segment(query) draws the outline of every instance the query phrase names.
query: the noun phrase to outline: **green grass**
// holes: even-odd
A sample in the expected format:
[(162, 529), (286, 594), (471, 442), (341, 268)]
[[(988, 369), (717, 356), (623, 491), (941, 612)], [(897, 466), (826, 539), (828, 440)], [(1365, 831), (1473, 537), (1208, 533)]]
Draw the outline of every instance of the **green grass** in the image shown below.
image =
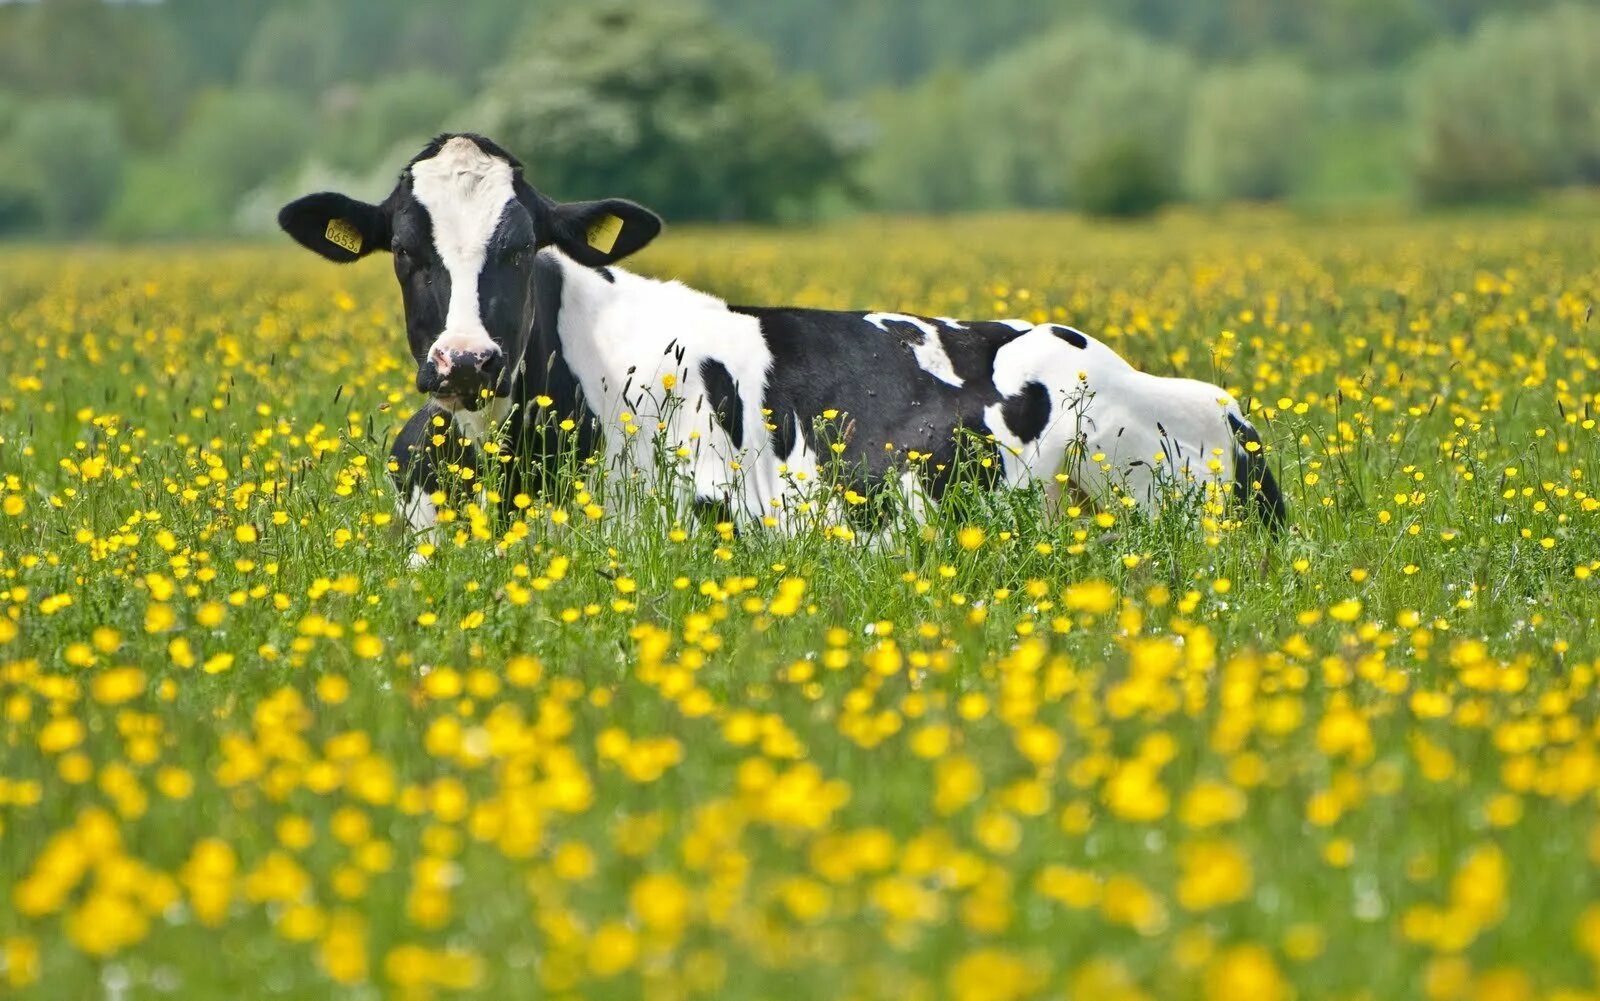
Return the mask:
[(406, 568), (417, 542), (395, 530), (383, 445), (416, 404), (393, 279), (379, 262), (339, 270), (279, 249), (0, 253), (0, 735), (0, 979), (20, 998), (289, 996), (1018, 997), (1538, 997), (1593, 990), (1600, 943), (1597, 719), (1595, 337), (1590, 321), (1600, 237), (1564, 213), (1314, 225), (1256, 212), (1174, 216), (1142, 228), (1019, 215), (932, 222), (869, 220), (790, 234), (718, 229), (669, 234), (638, 265), (734, 300), (1070, 320), (1150, 370), (1216, 380), (1251, 402), (1290, 502), (1292, 529), (1278, 539), (1232, 519), (1038, 518), (1027, 497), (956, 496), (925, 526), (895, 524), (886, 545), (682, 525), (640, 489), (586, 467), (555, 509), (540, 497), (510, 521), (460, 510), (424, 568)]

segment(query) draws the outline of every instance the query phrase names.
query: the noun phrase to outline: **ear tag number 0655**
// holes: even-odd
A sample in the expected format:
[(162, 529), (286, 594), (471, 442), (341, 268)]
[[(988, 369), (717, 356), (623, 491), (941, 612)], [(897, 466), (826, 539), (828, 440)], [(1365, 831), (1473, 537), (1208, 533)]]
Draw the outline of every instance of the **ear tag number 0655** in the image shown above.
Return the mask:
[(329, 242), (346, 250), (353, 254), (358, 254), (362, 246), (362, 238), (359, 230), (351, 223), (343, 219), (335, 218), (328, 222), (325, 232), (325, 239)]
[(611, 253), (623, 228), (623, 220), (617, 216), (608, 214), (600, 219), (590, 226), (587, 232), (587, 242), (593, 248), (603, 253)]

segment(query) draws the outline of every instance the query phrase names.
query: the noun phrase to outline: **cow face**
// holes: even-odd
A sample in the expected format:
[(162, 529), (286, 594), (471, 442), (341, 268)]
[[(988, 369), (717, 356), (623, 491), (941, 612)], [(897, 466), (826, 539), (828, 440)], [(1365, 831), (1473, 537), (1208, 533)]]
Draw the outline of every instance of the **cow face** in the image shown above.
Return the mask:
[(473, 135), (444, 135), (433, 141), (406, 166), (393, 193), (377, 206), (334, 193), (312, 194), (289, 204), (278, 214), (281, 227), (305, 247), (335, 262), (351, 262), (378, 250), (391, 251), (402, 293), (410, 349), (418, 365), (416, 385), (448, 410), (475, 410), (491, 397), (511, 397), (517, 374), (526, 364), (534, 318), (534, 256), (540, 248), (553, 245), (581, 264), (596, 267), (618, 261), (646, 245), (660, 231), (661, 220), (644, 208), (620, 199), (562, 204), (551, 201), (527, 184), (517, 161), (492, 141)]

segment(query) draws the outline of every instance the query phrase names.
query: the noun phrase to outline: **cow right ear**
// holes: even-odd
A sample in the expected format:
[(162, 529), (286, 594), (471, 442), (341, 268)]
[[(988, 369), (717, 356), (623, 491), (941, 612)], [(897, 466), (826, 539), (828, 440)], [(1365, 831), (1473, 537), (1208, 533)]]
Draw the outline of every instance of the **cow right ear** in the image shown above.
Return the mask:
[(288, 204), (278, 213), (278, 221), (281, 228), (303, 246), (330, 260), (340, 263), (352, 262), (374, 251), (390, 249), (391, 235), (388, 215), (383, 207), (356, 200), (342, 194), (325, 192), (306, 196)]

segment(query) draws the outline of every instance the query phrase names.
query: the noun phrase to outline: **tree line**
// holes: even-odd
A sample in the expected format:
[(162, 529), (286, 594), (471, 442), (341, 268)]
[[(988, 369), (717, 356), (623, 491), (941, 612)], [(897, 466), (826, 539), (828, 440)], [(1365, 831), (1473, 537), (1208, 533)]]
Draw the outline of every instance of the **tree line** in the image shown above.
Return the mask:
[(1048, 207), (1133, 216), (1174, 200), (1305, 200), (1411, 196), (1429, 202), (1514, 198), (1542, 187), (1600, 181), (1599, 10), (1593, 4), (1536, 0), (1330, 0), (1317, 4), (1208, 0), (740, 0), (562, 3), (557, 0), (284, 0), (44, 1), (0, 6), (0, 232), (156, 237), (261, 229), (284, 194), (323, 184), (382, 194), (402, 160), (440, 129), (473, 129), (494, 135), (526, 160), (536, 183), (565, 199), (626, 193), (677, 219), (789, 220), (859, 210), (935, 212), (1007, 207)]

